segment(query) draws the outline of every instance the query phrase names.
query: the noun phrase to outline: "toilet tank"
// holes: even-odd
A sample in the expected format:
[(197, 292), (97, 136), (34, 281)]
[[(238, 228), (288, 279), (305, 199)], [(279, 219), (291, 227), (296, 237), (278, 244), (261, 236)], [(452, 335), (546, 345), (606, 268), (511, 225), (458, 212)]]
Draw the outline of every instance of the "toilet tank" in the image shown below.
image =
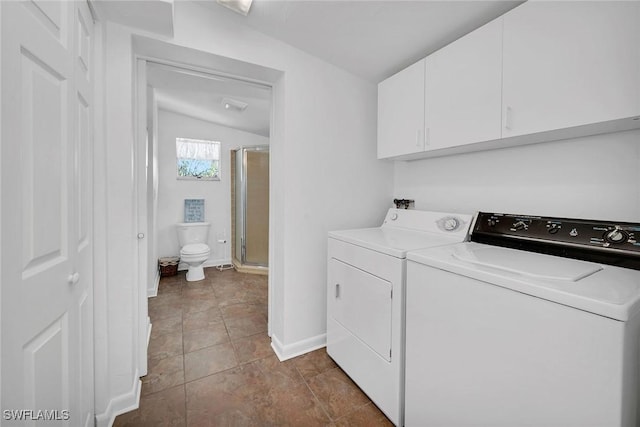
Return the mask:
[(208, 240), (208, 234), (210, 226), (210, 223), (206, 222), (194, 222), (190, 223), (177, 223), (177, 231), (180, 247), (183, 247), (188, 244), (202, 243), (207, 244)]

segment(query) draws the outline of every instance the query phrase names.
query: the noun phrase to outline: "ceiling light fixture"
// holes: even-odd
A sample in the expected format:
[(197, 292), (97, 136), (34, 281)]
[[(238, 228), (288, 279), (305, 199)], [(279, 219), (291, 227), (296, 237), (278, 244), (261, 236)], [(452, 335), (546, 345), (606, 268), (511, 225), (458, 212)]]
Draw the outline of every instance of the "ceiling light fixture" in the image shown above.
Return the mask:
[(223, 98), (222, 100), (222, 104), (224, 108), (231, 111), (242, 112), (247, 108), (248, 104), (244, 102), (229, 98)]
[(253, 0), (215, 0), (220, 4), (242, 15), (247, 16)]

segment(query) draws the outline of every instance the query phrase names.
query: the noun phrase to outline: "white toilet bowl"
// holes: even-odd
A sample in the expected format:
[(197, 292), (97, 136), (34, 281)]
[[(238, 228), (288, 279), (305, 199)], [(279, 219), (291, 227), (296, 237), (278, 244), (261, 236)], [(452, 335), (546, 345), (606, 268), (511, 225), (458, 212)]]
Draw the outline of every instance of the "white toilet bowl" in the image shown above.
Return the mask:
[(201, 280), (205, 279), (203, 267), (203, 263), (209, 258), (210, 250), (209, 246), (203, 243), (195, 243), (186, 245), (181, 249), (180, 254), (181, 261), (188, 264), (188, 270), (186, 276), (186, 281), (195, 281)]
[(181, 223), (177, 224), (177, 228), (178, 240), (181, 248), (180, 253), (181, 261), (188, 264), (188, 271), (186, 277), (186, 281), (196, 281), (204, 279), (203, 263), (207, 260), (210, 254), (210, 248), (206, 243), (208, 240), (208, 232), (210, 224), (206, 222), (194, 222), (192, 223)]

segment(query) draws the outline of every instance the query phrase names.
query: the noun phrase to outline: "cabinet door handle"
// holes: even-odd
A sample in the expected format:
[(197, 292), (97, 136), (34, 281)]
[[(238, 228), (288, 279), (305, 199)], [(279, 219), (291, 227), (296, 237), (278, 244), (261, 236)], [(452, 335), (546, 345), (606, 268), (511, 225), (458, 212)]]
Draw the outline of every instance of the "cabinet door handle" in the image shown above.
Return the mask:
[(425, 130), (425, 147), (430, 145), (430, 128), (427, 127)]
[(416, 147), (422, 147), (422, 139), (421, 132), (422, 131), (418, 130), (416, 132)]
[(513, 122), (512, 124), (513, 118), (513, 111), (511, 107), (507, 105), (505, 112), (505, 122), (504, 127), (507, 131), (512, 129)]
[(335, 286), (335, 298), (339, 298), (340, 294), (340, 284), (337, 283)]

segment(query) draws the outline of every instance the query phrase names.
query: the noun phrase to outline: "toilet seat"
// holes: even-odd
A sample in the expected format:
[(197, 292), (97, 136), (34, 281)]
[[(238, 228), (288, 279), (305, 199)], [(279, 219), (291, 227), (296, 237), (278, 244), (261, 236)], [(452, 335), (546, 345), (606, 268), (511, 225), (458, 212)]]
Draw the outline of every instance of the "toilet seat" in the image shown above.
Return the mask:
[(202, 255), (208, 253), (210, 250), (209, 246), (205, 244), (201, 243), (197, 243), (195, 244), (189, 244), (184, 246), (180, 251), (181, 255)]

